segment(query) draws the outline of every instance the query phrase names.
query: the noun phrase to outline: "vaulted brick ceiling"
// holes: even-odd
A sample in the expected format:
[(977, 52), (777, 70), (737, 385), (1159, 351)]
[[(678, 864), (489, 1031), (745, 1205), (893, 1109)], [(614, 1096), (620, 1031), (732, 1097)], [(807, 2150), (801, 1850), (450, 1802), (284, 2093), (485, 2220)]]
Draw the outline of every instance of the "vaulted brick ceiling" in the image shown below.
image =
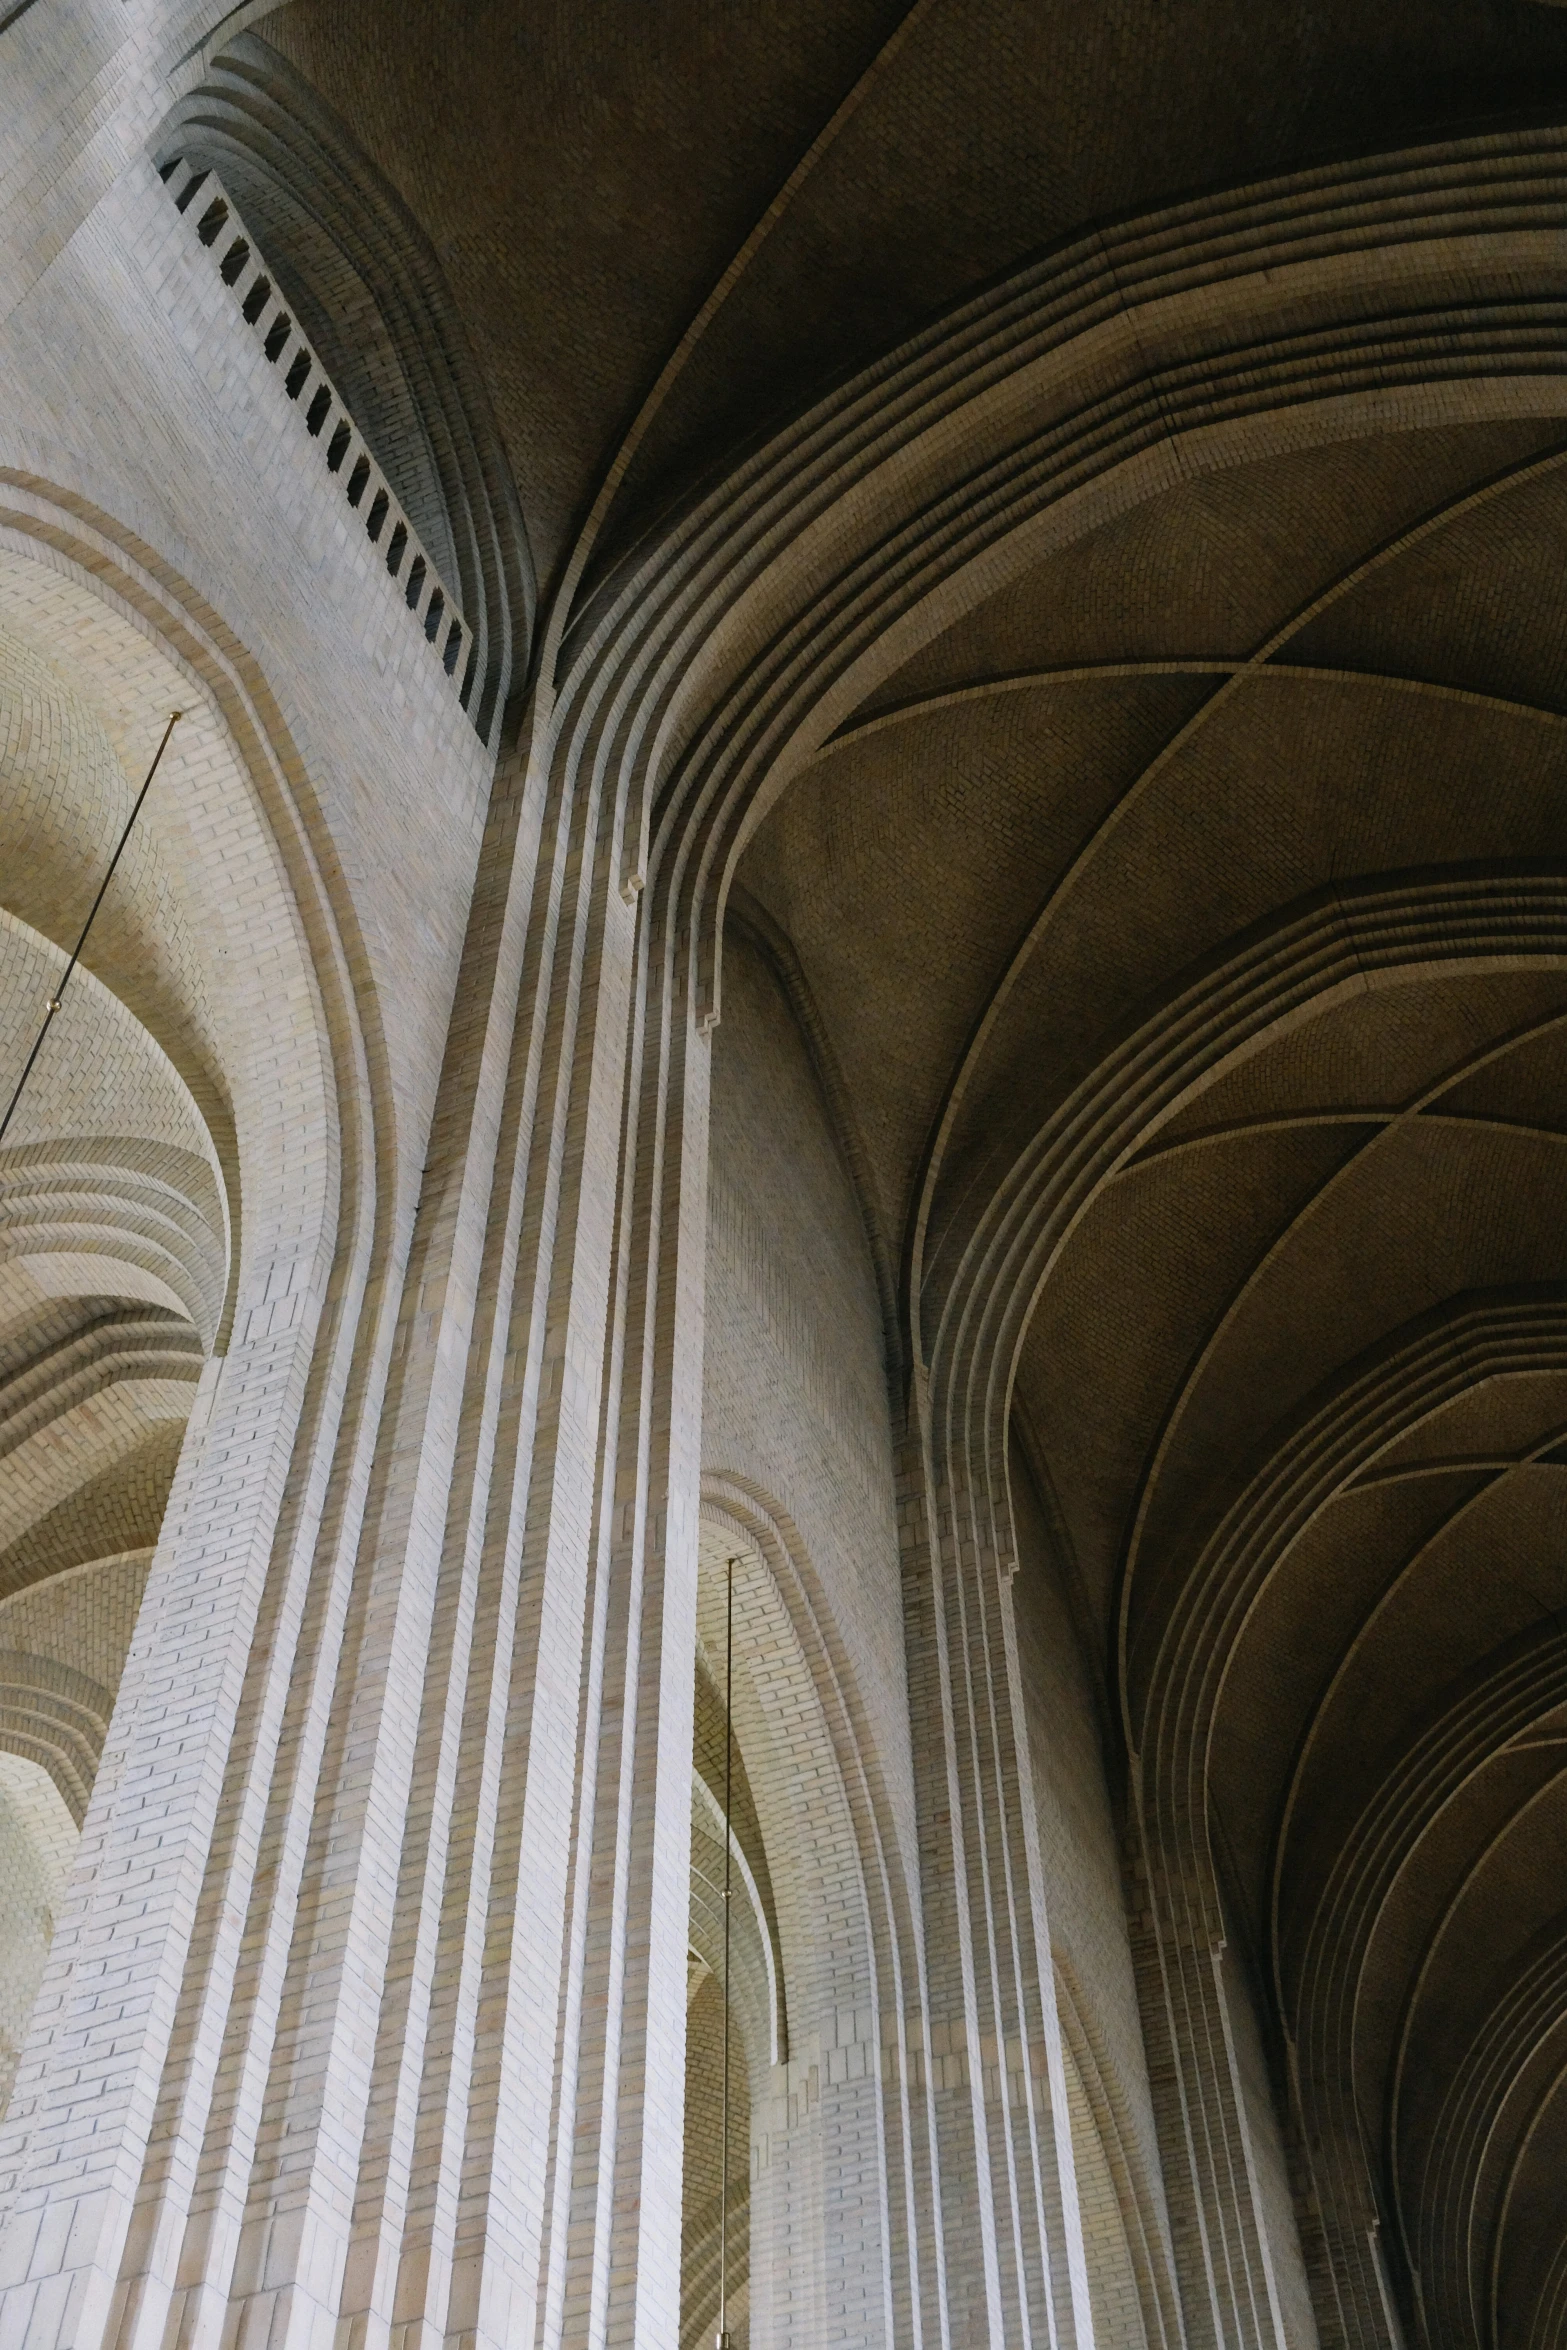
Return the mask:
[[(1379, 424), (1172, 484), (1011, 577), (886, 680), (821, 749), (749, 847), (739, 880), (797, 957), (841, 1073), (883, 1255), (917, 1282), (902, 1321), (941, 1320), (1002, 1196), (1115, 1112), (1120, 1140), (1035, 1257), (1014, 1405), (1020, 1453), (1052, 1513), (1106, 1701), (1107, 1743), (1128, 1793), (1198, 1771), (1230, 1909), (1324, 2157), (1358, 2129), (1434, 2342), (1550, 2340), (1567, 2280), (1540, 2212), (1567, 2164), (1567, 1667), (1567, 597), (1567, 446), (1555, 421), (1465, 409), (1460, 375), (1445, 421), (1411, 423), (1391, 397)], [(324, 93), (408, 201), (439, 252), (489, 385), (543, 581), (559, 581), (595, 497), (599, 548), (621, 547), (807, 395), (1057, 239), (1186, 191), (1360, 150), (1386, 150), (1567, 102), (1567, 13), (1518, 5), (1183, 7), (406, 8), (296, 0), (262, 29)]]
[(1126, 0), (1096, 8), (1020, 0), (781, 0), (750, 9), (710, 0), (644, 7), (363, 0), (292, 0), (259, 28), (319, 88), (411, 207), (436, 247), (489, 379), (543, 578), (556, 573), (637, 412), (699, 317), (703, 331), (660, 390), (619, 501), (624, 528), (840, 371), (863, 365), (944, 306), (1082, 227), (1203, 187), (1567, 96), (1567, 15), (1529, 0), (1294, 0), (1259, 17), (1243, 0)]
[[(1330, 2142), (1349, 2099), (1377, 2149), (1438, 2343), (1473, 2340), (1496, 2278), (1501, 2341), (1524, 2340), (1557, 2240), (1540, 2218), (1567, 2154), (1562, 1856), (1567, 1841), (1567, 1717), (1559, 1629), (1567, 1599), (1567, 931), (1567, 609), (1555, 577), (1567, 525), (1567, 450), (1534, 424), (1435, 429), (1271, 460), (1172, 491), (1030, 572), (917, 658), (819, 757), (749, 851), (744, 879), (794, 941), (838, 1050), (882, 1197), (907, 1244), (924, 1218), (922, 1309), (938, 1317), (987, 1204), (1031, 1153), (1066, 1148), (1106, 1095), (1135, 1111), (1115, 1158), (1052, 1246), (1021, 1358), (1015, 1407), (1024, 1452), (1051, 1508), (1113, 1714), (1112, 1739), (1148, 1786), (1200, 1768), (1235, 1931), (1289, 2038), (1307, 2120)], [(1197, 1006), (1212, 1035), (1184, 1067), (1139, 1101), (1139, 1076)], [(1225, 999), (1244, 967), (1271, 1005), (1261, 1037), (1224, 1031)]]

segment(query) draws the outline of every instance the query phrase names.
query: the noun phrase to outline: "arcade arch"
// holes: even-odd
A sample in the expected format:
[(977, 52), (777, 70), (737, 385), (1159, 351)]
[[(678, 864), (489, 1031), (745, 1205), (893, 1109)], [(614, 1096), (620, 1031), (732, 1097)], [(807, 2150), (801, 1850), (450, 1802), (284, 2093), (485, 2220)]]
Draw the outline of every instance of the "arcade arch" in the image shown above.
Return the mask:
[[(222, 1373), (284, 1267), (330, 1252), (336, 1208), (336, 1106), (311, 960), (277, 845), (214, 683), (191, 662), (201, 643), (191, 615), (135, 598), (136, 572), (113, 572), (84, 517), (37, 484), (8, 490), (0, 530), (0, 1090), (8, 1103), (172, 709), (182, 714), (0, 1146), (0, 1801), (20, 1898), (6, 1962), (0, 2047), (8, 2096), (51, 1945), (66, 1967), (83, 1906), (68, 1890), (85, 1823), (94, 1855), (110, 1836), (115, 1786), (129, 1753), (146, 1747), (207, 1553), (217, 1567), (224, 1523), (270, 1516), (253, 1480), (267, 1458), (219, 1470)], [(183, 1458), (187, 1509), (204, 1521), (194, 1541), (170, 1499)]]
[(810, 1573), (787, 1517), (753, 1488), (715, 1468), (704, 1477), (697, 1622), (697, 1699), (691, 1943), (694, 1960), (687, 2076), (682, 2341), (710, 2332), (717, 2303), (714, 2140), (723, 2047), (721, 1949), (723, 1706), (731, 1560), (733, 1580), (733, 1841), (731, 2258), (745, 2289), (729, 2320), (737, 2341), (812, 2342), (847, 2290), (866, 2341), (892, 2341), (892, 2191), (897, 2181), (900, 2079), (897, 2020), (884, 2014), (880, 1983), (891, 1954), (866, 1869), (876, 1872), (875, 1841), (865, 1850), (866, 1811), (852, 1803), (841, 1744), (850, 1724), (832, 1720), (831, 1679), (823, 1696), (821, 1630), (809, 1607)]

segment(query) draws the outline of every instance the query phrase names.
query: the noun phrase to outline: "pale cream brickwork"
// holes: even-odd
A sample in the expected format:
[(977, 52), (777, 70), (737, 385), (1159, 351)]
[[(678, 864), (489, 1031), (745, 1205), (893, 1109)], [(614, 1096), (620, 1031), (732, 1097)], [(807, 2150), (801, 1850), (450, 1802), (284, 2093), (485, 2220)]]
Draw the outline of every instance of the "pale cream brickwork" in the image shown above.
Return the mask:
[[(0, 2350), (694, 2350), (717, 2331), (726, 2045), (731, 2344), (757, 2350), (1567, 2350), (1564, 1528), (1567, 542), (1567, 16), (1537, 7), (1110, 8), (791, 0), (754, 10), (384, 7), (376, 0), (0, 0), (0, 1114), (64, 989), (0, 1149)], [(182, 713), (67, 984), (66, 967), (172, 712)]]
[(113, 1695), (118, 1685), (145, 1587), (149, 1560), (146, 1552), (98, 1558), (42, 1580), (0, 1604), (0, 1644), (75, 1667)]
[(0, 1749), (0, 1948), (3, 1952), (0, 1995), (0, 2092), (9, 2097), (21, 2046), (52, 1935), (56, 1908), (78, 1839), (77, 1826), (64, 1799), (41, 1763)]
[(151, 1551), (94, 1559), (38, 1581), (0, 1602), (0, 1849), (4, 1852), (6, 1940), (0, 2054), (7, 2100), (73, 1858), (147, 1578)]
[(1120, 2189), (1069, 2040), (1063, 2055), (1081, 2219), (1096, 2343), (1139, 2350), (1148, 2340), (1137, 2273), (1128, 2242)]

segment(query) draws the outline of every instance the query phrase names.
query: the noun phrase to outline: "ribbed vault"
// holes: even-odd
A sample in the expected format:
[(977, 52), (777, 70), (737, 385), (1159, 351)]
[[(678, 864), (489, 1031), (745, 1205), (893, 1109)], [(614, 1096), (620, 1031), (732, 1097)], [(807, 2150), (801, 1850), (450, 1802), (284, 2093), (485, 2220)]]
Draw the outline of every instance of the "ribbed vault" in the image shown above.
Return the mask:
[(1567, 1146), (1567, 645), (1553, 573), (1567, 490), (1557, 425), (1474, 421), (1278, 453), (1164, 491), (1028, 569), (931, 642), (826, 744), (747, 852), (741, 878), (799, 956), (914, 1285), (908, 1311), (950, 1443), (984, 1459), (1000, 1413), (1021, 1420), (1121, 1712), (1119, 1779), (1166, 1909), (1141, 1957), (1154, 2064), (1164, 2003), (1213, 1997), (1212, 1946), (1260, 1999), (1321, 2338), (1380, 2341), (1389, 2297), (1430, 2344), (1559, 2340), (1559, 2089), (1567, 1981), (1551, 1960), (1563, 1845), (1561, 1612), (1567, 1597), (1560, 1185)]
[(1567, 24), (1552, 9), (1461, 0), (1401, 0), (1372, 17), (1352, 0), (1275, 11), (1264, 35), (1241, 0), (1205, 0), (1199, 13), (1138, 5), (1090, 12), (1017, 0), (789, 0), (745, 14), (693, 4), (583, 18), (569, 0), (517, 12), (437, 3), (400, 12), (391, 43), (379, 0), (295, 0), (261, 21), (264, 31), (339, 111), (430, 233), (489, 380), (544, 579), (558, 573), (589, 510), (631, 534), (697, 476), (839, 376), (869, 365), (940, 310), (1083, 229), (1203, 188), (1551, 102), (1567, 88)]

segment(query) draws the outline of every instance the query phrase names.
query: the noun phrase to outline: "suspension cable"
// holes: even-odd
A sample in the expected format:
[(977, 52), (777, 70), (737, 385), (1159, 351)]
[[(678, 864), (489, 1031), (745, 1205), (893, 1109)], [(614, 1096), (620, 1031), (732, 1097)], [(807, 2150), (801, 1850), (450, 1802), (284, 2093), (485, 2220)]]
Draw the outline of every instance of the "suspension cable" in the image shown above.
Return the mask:
[(76, 968), (88, 936), (131, 833), (181, 711), (175, 710), (171, 715), (78, 938), (64, 974), (55, 992), (47, 1000), (43, 1021), (0, 1124), (0, 1142), (2, 1144), (55, 1014), (61, 1010), (66, 989)]
[(732, 1893), (732, 1803), (733, 1747), (732, 1704), (734, 1557), (728, 1558), (726, 1574), (726, 1623), (724, 1848), (723, 1921), (723, 2031), (720, 2236), (720, 2287), (717, 2350), (732, 2350), (727, 2321), (730, 2103), (730, 1976)]

